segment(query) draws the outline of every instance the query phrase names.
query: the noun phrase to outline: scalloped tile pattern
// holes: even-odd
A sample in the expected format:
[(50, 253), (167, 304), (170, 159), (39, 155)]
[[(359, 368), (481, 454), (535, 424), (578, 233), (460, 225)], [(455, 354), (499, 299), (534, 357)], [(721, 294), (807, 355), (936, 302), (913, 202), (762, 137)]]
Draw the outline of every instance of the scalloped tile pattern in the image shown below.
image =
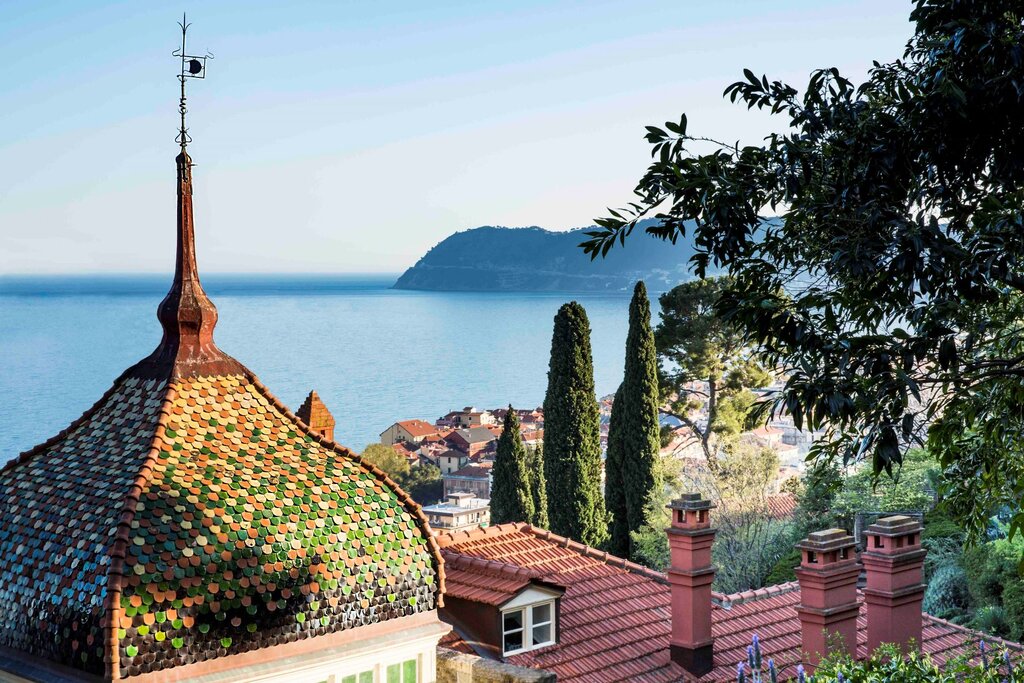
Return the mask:
[(356, 462), (300, 433), (297, 426), (243, 376), (189, 379), (171, 385), (174, 394), (165, 426), (157, 430), (157, 456), (150, 479), (138, 502), (126, 560), (118, 630), (122, 676), (130, 676), (323, 634), (434, 609), (438, 582), (430, 550), (416, 520), (386, 484)]
[(165, 391), (164, 381), (127, 379), (121, 381), (81, 424), (74, 425), (65, 437), (23, 460), (15, 461), (0, 472), (0, 508), (4, 517), (0, 529), (0, 644), (101, 675), (104, 670), (104, 641), (101, 626), (111, 548), (125, 497), (148, 453)]

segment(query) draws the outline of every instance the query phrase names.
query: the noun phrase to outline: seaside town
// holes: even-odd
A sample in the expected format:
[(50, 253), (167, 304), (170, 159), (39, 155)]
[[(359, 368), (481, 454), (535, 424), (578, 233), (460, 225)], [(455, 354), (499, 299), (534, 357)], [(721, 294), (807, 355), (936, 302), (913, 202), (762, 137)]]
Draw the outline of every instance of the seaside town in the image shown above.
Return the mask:
[[(493, 469), (499, 439), (508, 408), (483, 409), (467, 406), (431, 420), (411, 419), (395, 422), (380, 433), (380, 444), (390, 448), (405, 461), (409, 469), (420, 467), (437, 469), (442, 483), (440, 501), (420, 500), (433, 528), (456, 530), (487, 526), (490, 522), (489, 505)], [(784, 417), (740, 434), (745, 443), (772, 451), (778, 459), (777, 471), (769, 483), (768, 502), (773, 513), (784, 518), (796, 509), (796, 496), (786, 488), (786, 480), (800, 480), (805, 472), (805, 459), (813, 440), (813, 434), (796, 428), (791, 420)], [(658, 414), (662, 437), (661, 458), (675, 460), (683, 467), (695, 470), (706, 470), (706, 460), (697, 436), (691, 428), (672, 415), (663, 412)], [(542, 407), (516, 409), (521, 441), (526, 448), (534, 449), (543, 444), (544, 415)], [(614, 395), (599, 398), (602, 457), (606, 452)], [(708, 421), (707, 405), (702, 403), (686, 416), (697, 428), (706, 428)], [(335, 419), (314, 392), (306, 401), (314, 401), (333, 428)], [(699, 392), (707, 384), (695, 382), (695, 387)], [(777, 390), (776, 386), (766, 388), (766, 392)]]
[[(1011, 1), (916, 0), (910, 19), (915, 30), (901, 61), (875, 64), (858, 88), (835, 69), (812, 71), (806, 94), (748, 71), (724, 91), (731, 100), (787, 118), (793, 133), (745, 147), (688, 135), (686, 117), (645, 128), (654, 153), (629, 208), (609, 211), (572, 248), (598, 262), (645, 231), (659, 250), (688, 239), (694, 273), (652, 294), (642, 274), (608, 297), (621, 315), (613, 350), (623, 373), (614, 395), (597, 395), (591, 300), (556, 288), (557, 313), (523, 321), (551, 343), (546, 371), (547, 388), (538, 406), (464, 406), (437, 417), (400, 414), (359, 451), (341, 443), (343, 419), (315, 389), (294, 410), (226, 347), (225, 320), (237, 320), (240, 306), (217, 308), (199, 272), (203, 204), (219, 185), (199, 181), (185, 85), (205, 78), (210, 52), (192, 54), (186, 17), (179, 23), (177, 136), (165, 155), (163, 185), (175, 208), (145, 206), (163, 232), (162, 257), (174, 266), (164, 298), (142, 307), (67, 296), (60, 330), (110, 304), (121, 322), (79, 341), (97, 358), (110, 339), (138, 335), (147, 342), (82, 413), (27, 450), (0, 455), (0, 681), (15, 683), (829, 683), (1024, 683), (1024, 332), (1024, 200), (1024, 13)], [(275, 365), (299, 376), (305, 356), (259, 325), (245, 331)], [(32, 380), (17, 389), (57, 398), (64, 385)], [(41, 352), (70, 381), (76, 370), (46, 347)], [(253, 296), (246, 302), (262, 321), (273, 297)], [(693, 142), (716, 146), (708, 156), (686, 151)], [(295, 307), (288, 322), (309, 322), (309, 311)], [(343, 354), (358, 340), (346, 339), (328, 349)]]

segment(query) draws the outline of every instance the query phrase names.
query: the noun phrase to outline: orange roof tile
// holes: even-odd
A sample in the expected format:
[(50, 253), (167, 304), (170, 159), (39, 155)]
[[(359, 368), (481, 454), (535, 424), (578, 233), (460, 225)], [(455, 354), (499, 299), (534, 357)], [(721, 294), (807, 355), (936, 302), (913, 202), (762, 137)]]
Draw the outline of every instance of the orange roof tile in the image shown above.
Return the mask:
[(413, 419), (396, 422), (413, 437), (424, 437), (430, 435), (437, 434), (439, 430), (436, 426), (419, 419)]

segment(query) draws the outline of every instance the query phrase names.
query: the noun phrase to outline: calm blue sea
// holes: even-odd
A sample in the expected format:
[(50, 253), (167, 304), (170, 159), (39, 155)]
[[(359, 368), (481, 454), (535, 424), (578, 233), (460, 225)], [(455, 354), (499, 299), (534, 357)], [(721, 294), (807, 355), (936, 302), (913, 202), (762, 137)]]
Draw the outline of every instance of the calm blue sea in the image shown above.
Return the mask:
[[(553, 317), (561, 304), (574, 298), (586, 307), (591, 323), (598, 395), (612, 393), (621, 379), (629, 295), (558, 293), (440, 293), (391, 290), (395, 276), (209, 276), (203, 282), (221, 314), (215, 337), (219, 346), (249, 367), (287, 405), (295, 410), (310, 389), (315, 388), (338, 420), (337, 441), (360, 450), (393, 421), (414, 417), (430, 420), (461, 406), (537, 406), (543, 401)], [(58, 432), (88, 408), (124, 369), (150, 353), (161, 337), (154, 311), (169, 286), (169, 276), (27, 277), (4, 276), (0, 278), (0, 463)]]

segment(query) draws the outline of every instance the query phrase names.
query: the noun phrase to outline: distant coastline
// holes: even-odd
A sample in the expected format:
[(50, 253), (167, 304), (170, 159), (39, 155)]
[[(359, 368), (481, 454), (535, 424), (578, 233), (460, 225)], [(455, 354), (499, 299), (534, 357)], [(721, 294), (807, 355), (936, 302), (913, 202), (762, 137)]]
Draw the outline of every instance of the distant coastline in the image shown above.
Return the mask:
[(675, 245), (643, 234), (643, 229), (655, 223), (650, 220), (640, 223), (634, 237), (625, 245), (611, 250), (606, 257), (591, 260), (578, 245), (587, 238), (586, 227), (560, 233), (536, 227), (516, 228), (485, 226), (455, 233), (432, 248), (412, 267), (405, 271), (395, 284), (395, 289), (435, 291), (568, 292), (629, 292), (637, 280), (646, 280), (649, 289), (664, 291), (692, 277), (688, 264), (694, 250), (687, 240), (681, 240)]

